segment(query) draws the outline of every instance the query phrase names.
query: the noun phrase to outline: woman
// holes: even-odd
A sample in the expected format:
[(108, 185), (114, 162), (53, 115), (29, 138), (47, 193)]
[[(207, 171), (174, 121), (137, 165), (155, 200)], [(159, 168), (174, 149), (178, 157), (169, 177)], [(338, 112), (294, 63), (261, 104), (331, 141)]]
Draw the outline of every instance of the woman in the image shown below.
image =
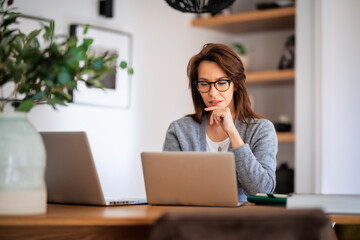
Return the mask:
[(206, 44), (201, 51), (190, 59), (187, 71), (195, 112), (170, 124), (163, 147), (163, 151), (197, 151), (218, 152), (229, 151), (234, 152), (238, 185), (239, 201), (246, 201), (246, 195), (253, 195), (257, 193), (272, 193), (275, 188), (275, 178), (277, 143), (277, 137), (273, 124), (254, 112), (251, 108), (245, 82), (246, 78), (243, 65), (237, 54), (230, 48), (222, 44)]

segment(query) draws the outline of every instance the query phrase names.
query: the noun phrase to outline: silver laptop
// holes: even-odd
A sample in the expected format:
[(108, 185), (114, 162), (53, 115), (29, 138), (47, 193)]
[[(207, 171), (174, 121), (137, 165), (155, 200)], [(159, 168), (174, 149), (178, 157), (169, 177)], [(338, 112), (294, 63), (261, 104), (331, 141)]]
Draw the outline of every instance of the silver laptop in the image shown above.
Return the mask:
[(234, 154), (230, 152), (222, 153), (188, 152), (143, 152), (141, 155), (146, 193), (148, 203), (154, 205), (186, 205), (209, 206), (222, 206), (233, 207), (242, 205), (238, 201), (238, 196)]
[(94, 205), (118, 205), (141, 204), (147, 203), (145, 199), (126, 198), (126, 199), (105, 198), (102, 190), (92, 155), (87, 136), (85, 132), (40, 132), (44, 142), (47, 154), (47, 161), (45, 179), (47, 188), (48, 202), (55, 203), (83, 204)]

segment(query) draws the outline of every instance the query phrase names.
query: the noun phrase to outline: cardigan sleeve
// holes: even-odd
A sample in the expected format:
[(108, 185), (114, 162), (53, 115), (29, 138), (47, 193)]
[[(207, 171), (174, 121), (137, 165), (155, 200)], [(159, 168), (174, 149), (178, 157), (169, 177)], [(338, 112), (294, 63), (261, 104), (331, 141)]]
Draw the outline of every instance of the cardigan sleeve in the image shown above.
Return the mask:
[(176, 134), (176, 132), (175, 123), (173, 123), (175, 122), (171, 123), (167, 131), (165, 139), (163, 146), (163, 151), (182, 151), (179, 140)]
[(278, 148), (277, 141), (277, 137), (274, 126), (270, 121), (266, 120), (254, 131), (251, 141), (251, 144), (247, 143), (239, 148), (231, 149), (235, 156), (236, 170), (238, 180), (242, 186), (246, 195), (254, 195), (257, 193), (271, 193), (274, 191), (276, 183), (275, 173), (276, 167), (276, 156)]

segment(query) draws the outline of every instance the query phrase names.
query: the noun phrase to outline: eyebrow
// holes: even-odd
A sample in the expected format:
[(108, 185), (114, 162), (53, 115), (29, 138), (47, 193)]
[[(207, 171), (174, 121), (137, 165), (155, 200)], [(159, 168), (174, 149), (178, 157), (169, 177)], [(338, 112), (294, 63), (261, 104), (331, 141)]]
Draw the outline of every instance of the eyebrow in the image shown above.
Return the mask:
[[(216, 81), (224, 79), (231, 79), (227, 76), (223, 76), (218, 78), (214, 81)], [(199, 80), (210, 81), (208, 79), (204, 78), (200, 77), (202, 78), (199, 78)]]

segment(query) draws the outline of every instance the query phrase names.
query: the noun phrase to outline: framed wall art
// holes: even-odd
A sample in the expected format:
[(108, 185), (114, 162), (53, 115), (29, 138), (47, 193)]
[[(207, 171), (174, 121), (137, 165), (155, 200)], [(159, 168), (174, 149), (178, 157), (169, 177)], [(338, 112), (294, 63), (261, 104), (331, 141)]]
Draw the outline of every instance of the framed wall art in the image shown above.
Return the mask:
[(94, 26), (90, 25), (86, 34), (83, 34), (86, 24), (70, 24), (70, 35), (78, 38), (79, 42), (82, 42), (83, 38), (90, 38), (94, 40), (89, 51), (96, 55), (102, 55), (107, 51), (109, 55), (117, 54), (118, 58), (114, 63), (114, 67), (116, 73), (107, 75), (101, 82), (105, 87), (105, 89), (94, 88), (90, 85), (87, 85), (83, 82), (79, 82), (76, 91), (73, 91), (73, 101), (74, 103), (98, 106), (120, 108), (130, 108), (131, 92), (131, 77), (126, 70), (120, 69), (119, 66), (121, 61), (125, 61), (129, 64), (131, 64), (131, 60), (132, 36), (127, 33), (115, 30)]

